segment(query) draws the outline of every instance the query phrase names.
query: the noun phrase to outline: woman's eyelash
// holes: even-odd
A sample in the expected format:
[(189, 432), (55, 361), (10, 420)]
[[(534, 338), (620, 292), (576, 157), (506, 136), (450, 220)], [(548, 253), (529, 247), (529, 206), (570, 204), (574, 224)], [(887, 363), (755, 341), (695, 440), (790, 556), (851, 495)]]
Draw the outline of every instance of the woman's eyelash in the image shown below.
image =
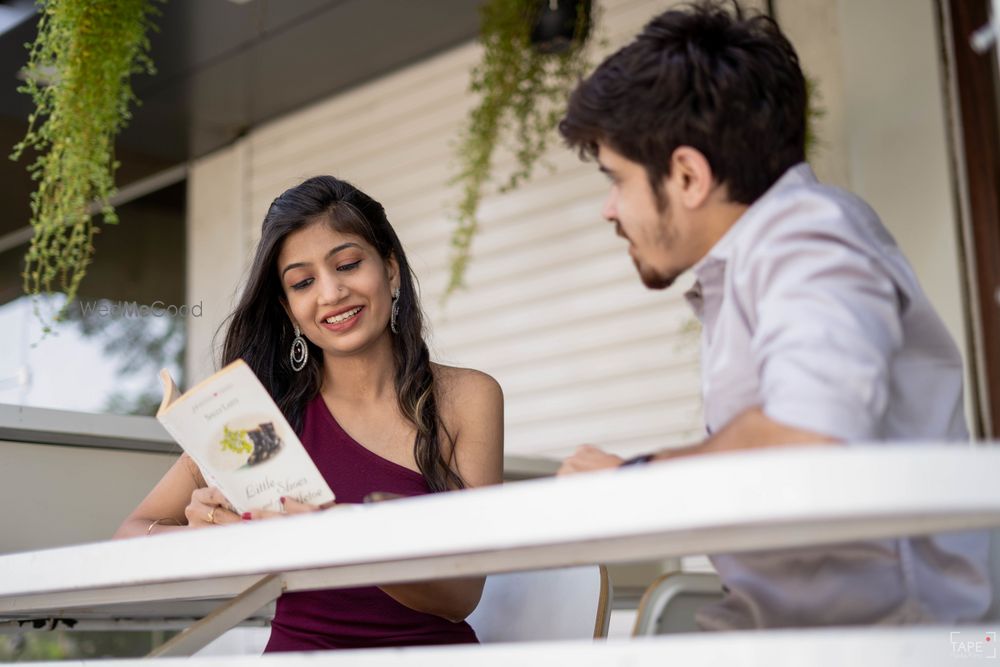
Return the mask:
[[(308, 278), (292, 285), (291, 284), (291, 289), (298, 291), (306, 288), (313, 282), (314, 278)], [(358, 267), (363, 260), (359, 260), (354, 262), (337, 267), (336, 271), (351, 271)]]

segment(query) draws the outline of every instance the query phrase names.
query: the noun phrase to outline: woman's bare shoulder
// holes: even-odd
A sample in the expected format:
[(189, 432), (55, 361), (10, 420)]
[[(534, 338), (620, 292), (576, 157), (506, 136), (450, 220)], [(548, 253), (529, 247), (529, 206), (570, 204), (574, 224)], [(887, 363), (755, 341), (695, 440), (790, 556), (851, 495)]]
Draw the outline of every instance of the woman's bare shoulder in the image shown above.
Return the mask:
[(498, 484), (502, 481), (503, 459), (503, 395), (499, 383), (488, 374), (472, 369), (435, 365), (434, 370), (436, 380), (439, 412), (450, 436), (458, 472), (467, 486), (474, 487)]
[(502, 390), (498, 382), (490, 375), (478, 370), (432, 363), (432, 368), (439, 391), (440, 400), (447, 403), (474, 401), (481, 400), (490, 402), (498, 400), (502, 401)]

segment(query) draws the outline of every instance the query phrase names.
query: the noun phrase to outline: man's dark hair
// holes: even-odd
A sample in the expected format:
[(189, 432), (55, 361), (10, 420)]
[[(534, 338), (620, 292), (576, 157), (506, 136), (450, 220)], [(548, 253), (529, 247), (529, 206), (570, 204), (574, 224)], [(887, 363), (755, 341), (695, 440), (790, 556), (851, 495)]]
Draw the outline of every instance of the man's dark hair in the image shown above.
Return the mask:
[(567, 113), (558, 128), (569, 145), (579, 150), (582, 157), (596, 157), (598, 140), (627, 158), (644, 166), (658, 200), (662, 197), (662, 178), (669, 175), (671, 155), (678, 146), (692, 146), (706, 157), (716, 181), (727, 186), (729, 200), (749, 205), (758, 198), (791, 166), (805, 160), (807, 98), (805, 81), (795, 50), (770, 17), (745, 14), (734, 0), (729, 7), (716, 1), (700, 2), (662, 13), (650, 21), (635, 40), (606, 59), (571, 95)]

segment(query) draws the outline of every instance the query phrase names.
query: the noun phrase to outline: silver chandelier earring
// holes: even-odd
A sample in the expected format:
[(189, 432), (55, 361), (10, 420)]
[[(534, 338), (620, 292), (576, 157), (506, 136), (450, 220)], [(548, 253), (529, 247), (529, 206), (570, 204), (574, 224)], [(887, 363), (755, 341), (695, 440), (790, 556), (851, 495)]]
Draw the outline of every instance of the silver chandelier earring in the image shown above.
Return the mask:
[(399, 299), (400, 291), (398, 287), (392, 291), (392, 301), (390, 325), (392, 333), (398, 334), (397, 320), (399, 308)]
[(295, 337), (292, 342), (290, 356), (291, 365), (294, 371), (299, 372), (304, 368), (308, 359), (308, 349), (305, 338), (302, 335), (297, 325), (293, 325)]

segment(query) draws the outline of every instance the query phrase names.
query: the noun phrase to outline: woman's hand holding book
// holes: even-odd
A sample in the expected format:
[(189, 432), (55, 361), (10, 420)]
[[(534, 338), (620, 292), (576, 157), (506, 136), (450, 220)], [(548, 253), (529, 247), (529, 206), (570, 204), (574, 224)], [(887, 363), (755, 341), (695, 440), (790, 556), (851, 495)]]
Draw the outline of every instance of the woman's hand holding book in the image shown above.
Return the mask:
[(190, 527), (197, 528), (213, 525), (223, 525), (240, 522), (242, 518), (233, 511), (225, 497), (219, 489), (211, 486), (197, 489), (192, 493), (190, 502), (185, 509), (185, 516)]

